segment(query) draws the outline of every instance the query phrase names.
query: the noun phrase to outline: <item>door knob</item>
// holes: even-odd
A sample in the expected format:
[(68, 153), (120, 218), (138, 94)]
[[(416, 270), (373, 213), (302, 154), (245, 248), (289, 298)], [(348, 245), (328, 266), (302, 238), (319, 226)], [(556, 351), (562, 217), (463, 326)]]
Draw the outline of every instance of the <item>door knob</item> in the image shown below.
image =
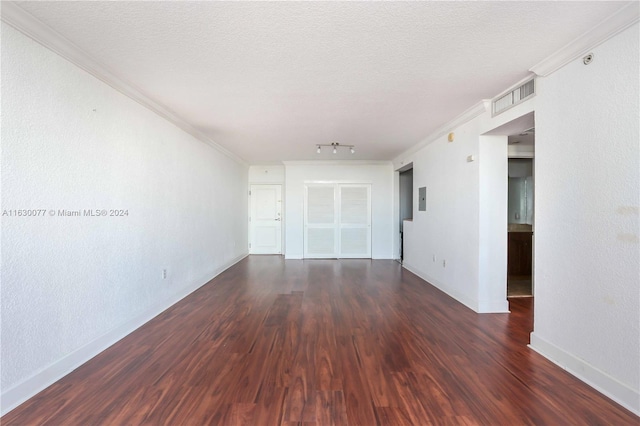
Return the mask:
[(279, 218), (277, 218), (273, 220), (277, 221), (280, 221), (282, 219)]

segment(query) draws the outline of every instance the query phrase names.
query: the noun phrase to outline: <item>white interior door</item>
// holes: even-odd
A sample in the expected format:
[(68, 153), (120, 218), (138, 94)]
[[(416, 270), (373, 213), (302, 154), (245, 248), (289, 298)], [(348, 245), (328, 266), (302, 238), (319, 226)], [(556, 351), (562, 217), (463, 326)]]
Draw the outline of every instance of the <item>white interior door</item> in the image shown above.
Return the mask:
[(370, 206), (371, 190), (370, 185), (356, 184), (307, 184), (305, 188), (304, 211), (304, 258), (371, 258), (371, 210)]
[(250, 194), (250, 245), (249, 249), (251, 254), (281, 254), (282, 236), (282, 216), (281, 185), (251, 185)]

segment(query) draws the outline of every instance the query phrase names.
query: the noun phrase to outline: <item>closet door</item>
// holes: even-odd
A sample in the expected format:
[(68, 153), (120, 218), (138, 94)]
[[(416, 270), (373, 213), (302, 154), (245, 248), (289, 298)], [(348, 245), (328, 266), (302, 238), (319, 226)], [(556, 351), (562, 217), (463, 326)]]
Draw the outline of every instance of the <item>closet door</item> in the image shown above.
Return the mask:
[(304, 214), (305, 219), (304, 234), (304, 258), (333, 258), (337, 257), (336, 212), (336, 187), (332, 184), (318, 184), (316, 185), (307, 185), (305, 189)]
[(371, 258), (371, 186), (364, 184), (308, 184), (305, 189), (304, 258)]
[(371, 258), (371, 220), (370, 197), (370, 185), (339, 185), (339, 257), (344, 258)]

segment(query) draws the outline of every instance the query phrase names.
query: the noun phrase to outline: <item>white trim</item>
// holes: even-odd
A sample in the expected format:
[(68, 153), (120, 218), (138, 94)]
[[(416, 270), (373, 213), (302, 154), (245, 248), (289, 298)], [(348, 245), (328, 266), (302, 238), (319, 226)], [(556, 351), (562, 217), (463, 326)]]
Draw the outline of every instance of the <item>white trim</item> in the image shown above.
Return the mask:
[(540, 76), (548, 76), (570, 62), (588, 53), (592, 49), (618, 34), (639, 21), (640, 19), (640, 7), (639, 3), (634, 1), (628, 4), (607, 18), (587, 32), (566, 45), (534, 66), (529, 70)]
[(248, 182), (249, 189), (252, 185), (281, 185), (283, 188), (284, 189), (285, 182), (283, 181), (266, 182), (262, 182), (256, 181), (258, 182), (252, 181), (250, 182)]
[(446, 285), (438, 281), (419, 271), (419, 269), (405, 262), (403, 262), (402, 266), (422, 279), (437, 288), (444, 292), (448, 295), (471, 309), (475, 312), (480, 314), (491, 313), (510, 313), (507, 299), (493, 300), (483, 300), (475, 301), (469, 300), (466, 296), (451, 289)]
[(285, 166), (306, 165), (371, 165), (392, 165), (392, 161), (384, 160), (376, 161), (378, 160), (297, 160), (293, 161), (281, 161)]
[(478, 300), (478, 308), (477, 313), (510, 313), (508, 300), (506, 299), (492, 300)]
[(249, 254), (242, 254), (218, 268), (212, 276), (205, 277), (192, 283), (170, 298), (156, 304), (138, 316), (117, 327), (109, 332), (42, 369), (30, 377), (2, 392), (1, 399), (2, 406), (0, 410), (0, 415), (4, 415), (85, 363), (100, 353), (125, 337), (161, 313), (210, 281), (221, 273), (245, 258)]
[(324, 185), (343, 184), (351, 184), (368, 185), (372, 185), (371, 180), (359, 179), (361, 180), (346, 179), (348, 180), (304, 180), (303, 182), (305, 185), (310, 184)]
[(406, 172), (407, 171), (413, 169), (413, 161), (409, 161), (408, 163), (400, 165), (400, 167), (393, 171), (400, 173)]
[(583, 360), (538, 336), (534, 331), (530, 336), (531, 342), (529, 347), (552, 362), (565, 370), (587, 384), (637, 415), (640, 415), (640, 392), (632, 388), (592, 365)]
[(465, 295), (458, 293), (450, 288), (446, 285), (420, 271), (419, 269), (411, 265), (405, 261), (401, 266), (406, 269), (428, 283), (432, 285), (475, 312), (477, 312), (477, 308), (476, 303), (468, 299)]
[(291, 255), (285, 254), (285, 260), (303, 260), (303, 255)]
[[(487, 110), (487, 105), (491, 106), (491, 100), (482, 100), (452, 120), (439, 127), (427, 137), (420, 142), (398, 155), (393, 161), (394, 166), (397, 162), (402, 167), (406, 158), (417, 152), (437, 139), (486, 112)], [(407, 159), (407, 164), (413, 160)]]
[(1, 10), (1, 20), (32, 39), (80, 68), (110, 86), (114, 89), (152, 111), (202, 142), (208, 145), (237, 162), (244, 165), (248, 165), (248, 163), (230, 151), (216, 143), (210, 138), (169, 109), (154, 100), (137, 87), (118, 76), (107, 67), (94, 59), (66, 38), (27, 12), (11, 1), (2, 1)]

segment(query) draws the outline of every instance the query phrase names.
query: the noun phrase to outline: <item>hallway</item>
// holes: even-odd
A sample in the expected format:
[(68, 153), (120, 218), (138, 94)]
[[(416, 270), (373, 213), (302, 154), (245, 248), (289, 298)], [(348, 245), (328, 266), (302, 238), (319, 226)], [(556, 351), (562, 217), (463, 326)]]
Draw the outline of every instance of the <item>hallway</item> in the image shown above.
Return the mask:
[(532, 328), (532, 298), (511, 299), (511, 314), (477, 314), (389, 260), (284, 260), (279, 256), (249, 256), (107, 350), (2, 418), (2, 425), (63, 424), (245, 424), (250, 425), (307, 424), (395, 425), (458, 424), (638, 424), (638, 418), (525, 346)]

